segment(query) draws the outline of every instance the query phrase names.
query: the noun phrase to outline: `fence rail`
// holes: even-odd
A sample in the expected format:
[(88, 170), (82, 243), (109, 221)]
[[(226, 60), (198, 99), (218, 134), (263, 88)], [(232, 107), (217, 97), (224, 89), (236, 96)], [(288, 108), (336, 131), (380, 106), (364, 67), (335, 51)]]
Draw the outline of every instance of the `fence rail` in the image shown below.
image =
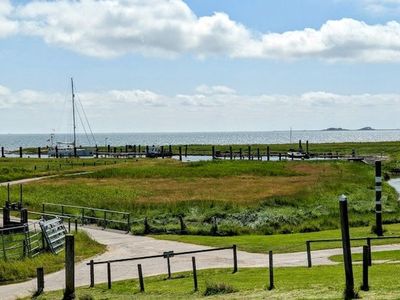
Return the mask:
[[(311, 243), (316, 243), (337, 242), (342, 242), (342, 239), (338, 238), (334, 239), (327, 239), (307, 240), (306, 243), (307, 263), (307, 265), (310, 269), (312, 266), (311, 247)], [(371, 255), (371, 248), (372, 240), (396, 239), (400, 239), (400, 236), (384, 236), (380, 237), (366, 237), (352, 238), (349, 240), (354, 241), (360, 241), (365, 240), (367, 243), (369, 250), (369, 264), (370, 266), (372, 262)]]
[[(126, 212), (111, 210), (94, 208), (90, 207), (72, 205), (68, 205), (51, 203), (42, 203), (42, 214), (51, 214), (56, 215), (61, 217), (65, 217), (74, 218), (80, 220), (82, 225), (88, 222), (99, 223), (106, 229), (110, 223), (125, 225), (124, 226), (129, 233), (130, 229), (131, 223), (130, 213)], [(51, 208), (56, 208), (55, 210), (51, 210)], [(119, 217), (117, 218), (111, 218), (113, 217)]]
[(91, 260), (87, 265), (90, 266), (90, 286), (93, 287), (94, 285), (94, 278), (95, 274), (94, 267), (96, 265), (107, 264), (107, 275), (108, 287), (111, 288), (111, 284), (112, 280), (111, 275), (111, 264), (116, 263), (130, 261), (143, 260), (148, 259), (163, 258), (167, 259), (168, 273), (168, 278), (171, 278), (170, 258), (175, 256), (193, 254), (198, 253), (202, 253), (215, 251), (232, 250), (233, 252), (233, 273), (236, 273), (238, 271), (237, 248), (236, 244), (231, 246), (226, 247), (207, 249), (188, 251), (180, 252), (168, 251), (161, 253), (163, 254), (145, 256), (137, 257), (126, 258), (103, 261), (96, 261)]

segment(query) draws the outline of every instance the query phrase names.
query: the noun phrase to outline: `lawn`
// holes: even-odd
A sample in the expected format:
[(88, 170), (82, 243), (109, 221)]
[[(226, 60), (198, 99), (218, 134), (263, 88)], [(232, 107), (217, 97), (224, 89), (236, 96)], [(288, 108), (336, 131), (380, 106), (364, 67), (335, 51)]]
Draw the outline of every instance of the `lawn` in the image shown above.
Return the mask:
[[(5, 284), (22, 281), (36, 277), (36, 269), (43, 266), (45, 274), (57, 271), (64, 268), (65, 259), (64, 258), (64, 252), (59, 253), (61, 254), (55, 255), (48, 253), (44, 253), (32, 258), (27, 258), (19, 260), (11, 260), (5, 261), (0, 258), (0, 285)], [(100, 244), (90, 238), (85, 232), (80, 231), (75, 234), (75, 260), (80, 261), (98, 254), (102, 253), (106, 250), (106, 246)]]
[[(375, 259), (376, 260), (380, 260), (391, 263), (400, 261), (400, 251), (398, 250), (395, 250), (391, 251), (386, 251), (374, 252), (371, 254), (372, 262), (373, 263)], [(359, 262), (363, 260), (363, 254), (361, 253), (353, 253), (352, 256), (352, 261), (355, 262)], [(329, 257), (330, 260), (337, 262), (343, 262), (343, 256), (341, 255), (337, 255)]]
[[(314, 267), (310, 269), (300, 267), (292, 268), (275, 268), (275, 289), (268, 291), (268, 269), (257, 268), (247, 269), (240, 269), (238, 273), (232, 275), (231, 270), (223, 269), (198, 271), (199, 292), (193, 292), (193, 281), (191, 272), (175, 274), (173, 279), (166, 281), (164, 276), (145, 277), (145, 293), (140, 293), (137, 280), (114, 282), (110, 291), (105, 284), (97, 285), (93, 288), (82, 287), (77, 289), (77, 299), (194, 299), (203, 298), (207, 287), (213, 284), (222, 283), (233, 290), (233, 293), (222, 294), (206, 297), (206, 299), (316, 299), (343, 299), (344, 281), (344, 272), (342, 264), (337, 266), (328, 266)], [(359, 291), (359, 296), (363, 299), (400, 299), (400, 269), (398, 264), (390, 265), (375, 265), (370, 268), (370, 292)], [(354, 266), (354, 276), (355, 286), (358, 291), (361, 284), (361, 266)], [(45, 293), (37, 299), (62, 299), (62, 291)]]
[[(70, 204), (130, 212), (133, 220), (132, 232), (139, 234), (145, 233), (143, 220), (146, 216), (148, 221), (147, 233), (184, 233), (188, 234), (228, 236), (244, 234), (265, 234), (309, 232), (338, 228), (338, 195), (343, 194), (348, 195), (351, 226), (372, 226), (374, 218), (374, 168), (365, 164), (334, 161), (304, 162), (300, 161), (290, 162), (230, 161), (215, 161), (184, 163), (170, 159), (133, 159), (121, 164), (92, 167), (93, 173), (80, 176), (52, 178), (24, 186), (25, 203), (32, 210), (40, 210), (43, 202)], [(384, 182), (384, 223), (394, 223), (400, 220), (396, 193)], [(0, 192), (0, 198), (6, 199), (6, 191), (4, 187)], [(183, 217), (185, 228), (180, 228), (179, 216)], [(14, 189), (12, 197), (18, 197), (18, 190)]]

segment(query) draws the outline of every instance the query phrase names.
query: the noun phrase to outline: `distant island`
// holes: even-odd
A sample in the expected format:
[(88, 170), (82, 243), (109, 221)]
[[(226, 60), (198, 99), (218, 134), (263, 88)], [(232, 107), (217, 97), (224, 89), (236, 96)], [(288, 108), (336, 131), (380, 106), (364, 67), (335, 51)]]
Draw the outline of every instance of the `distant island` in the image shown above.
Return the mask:
[[(323, 131), (348, 131), (352, 129), (347, 129), (339, 127), (329, 127), (331, 128), (323, 129)], [(368, 126), (366, 127), (362, 127), (364, 128), (357, 129), (357, 131), (372, 131), (376, 129), (373, 128)]]

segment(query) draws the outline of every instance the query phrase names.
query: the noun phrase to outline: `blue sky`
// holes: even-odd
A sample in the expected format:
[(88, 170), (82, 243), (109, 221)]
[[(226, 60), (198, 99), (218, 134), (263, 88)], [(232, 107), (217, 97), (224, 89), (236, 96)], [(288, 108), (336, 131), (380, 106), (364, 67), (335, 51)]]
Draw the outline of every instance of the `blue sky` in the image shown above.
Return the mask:
[(149, 0), (15, 1), (4, 0), (0, 6), (0, 133), (66, 131), (70, 126), (68, 106), (68, 80), (72, 75), (75, 79), (78, 93), (94, 130), (100, 132), (143, 131), (186, 131), (275, 130), (293, 127), (299, 129), (316, 129), (334, 126), (356, 128), (366, 126), (382, 128), (400, 128), (397, 116), (400, 111), (399, 63), (400, 59), (400, 0), (290, 0), (283, 1), (195, 0), (185, 1)]

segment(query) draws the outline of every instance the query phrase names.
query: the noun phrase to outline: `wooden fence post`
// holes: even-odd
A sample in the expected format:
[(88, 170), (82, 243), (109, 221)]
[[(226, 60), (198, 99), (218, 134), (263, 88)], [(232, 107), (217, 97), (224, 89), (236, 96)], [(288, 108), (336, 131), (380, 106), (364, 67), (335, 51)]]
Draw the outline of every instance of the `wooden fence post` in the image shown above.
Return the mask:
[(312, 266), (311, 250), (311, 243), (310, 241), (306, 241), (307, 255), (308, 268), (311, 268)]
[(192, 257), (192, 261), (193, 273), (194, 286), (194, 290), (195, 292), (198, 291), (198, 287), (197, 276), (196, 264), (195, 257)]
[(381, 200), (382, 188), (381, 164), (381, 161), (376, 161), (375, 164), (375, 188), (376, 200), (375, 204), (376, 218), (376, 232), (377, 236), (383, 236), (382, 221), (382, 204)]
[(75, 257), (74, 236), (70, 234), (66, 234), (68, 235), (65, 235), (65, 285), (66, 285), (64, 293), (64, 299), (74, 299), (75, 297)]
[(1, 147), (1, 157), (4, 158), (5, 158), (5, 154), (4, 147)]
[(44, 288), (44, 271), (43, 267), (39, 267), (38, 269), (37, 267), (37, 290), (35, 294), (37, 296), (41, 294), (43, 292)]
[(23, 152), (22, 147), (19, 147), (19, 157), (22, 158), (23, 156)]
[(179, 160), (182, 161), (182, 148), (183, 147), (179, 146)]
[(168, 275), (168, 279), (171, 279), (172, 276), (171, 273), (170, 256), (168, 254), (167, 257), (167, 267)]
[(111, 289), (112, 285), (111, 272), (111, 264), (108, 260), (107, 265), (107, 275), (108, 289)]
[(269, 286), (268, 290), (270, 290), (274, 289), (274, 280), (273, 263), (273, 251), (269, 251)]
[(92, 260), (90, 260), (90, 287), (94, 287), (94, 261)]
[(248, 146), (248, 160), (251, 160), (251, 146)]
[(237, 246), (235, 245), (234, 244), (232, 248), (233, 250), (233, 273), (236, 273), (238, 270), (237, 252)]
[(215, 146), (212, 146), (212, 159), (215, 159)]
[(240, 148), (239, 151), (239, 159), (242, 160), (243, 159), (242, 152), (242, 148)]
[(368, 267), (369, 261), (368, 257), (369, 255), (369, 251), (368, 246), (363, 246), (363, 283), (361, 287), (362, 290), (364, 291), (368, 291), (369, 289), (368, 271), (369, 265)]
[(142, 269), (142, 268), (141, 264), (138, 264), (138, 272), (139, 280), (140, 288), (140, 292), (144, 292), (145, 291), (144, 284)]
[(188, 145), (185, 145), (185, 151), (184, 154), (186, 158), (188, 154)]
[(340, 210), (341, 229), (342, 237), (343, 254), (344, 260), (345, 276), (346, 280), (345, 297), (349, 299), (353, 299), (355, 295), (354, 288), (354, 281), (352, 265), (351, 249), (350, 240), (349, 226), (348, 215), (347, 198), (344, 194), (339, 198)]
[(41, 149), (42, 148), (38, 147), (38, 158), (41, 158)]
[(270, 161), (270, 148), (271, 147), (267, 146), (267, 161)]

